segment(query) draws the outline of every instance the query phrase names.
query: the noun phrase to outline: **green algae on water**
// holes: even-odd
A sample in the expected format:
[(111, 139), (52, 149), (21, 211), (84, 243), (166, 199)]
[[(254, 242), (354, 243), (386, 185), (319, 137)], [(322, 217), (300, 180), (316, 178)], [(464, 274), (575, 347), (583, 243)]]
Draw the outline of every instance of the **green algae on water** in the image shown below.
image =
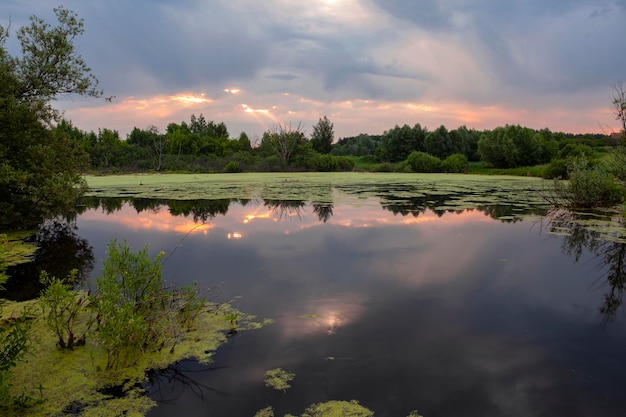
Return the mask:
[(418, 198), (431, 205), (435, 202), (448, 210), (461, 210), (487, 205), (507, 205), (519, 210), (545, 209), (549, 206), (541, 195), (554, 187), (552, 182), (530, 177), (488, 176), (461, 174), (372, 173), (343, 172), (339, 173), (250, 173), (228, 174), (154, 174), (86, 177), (89, 189), (85, 196), (94, 197), (143, 198), (180, 200), (215, 199), (250, 200), (260, 198), (267, 200), (311, 201), (317, 204), (336, 204), (347, 198), (363, 199), (370, 197), (378, 197), (383, 206), (400, 201), (411, 201)]
[(291, 387), (290, 383), (295, 377), (295, 373), (290, 373), (280, 368), (275, 368), (269, 370), (265, 372), (264, 384), (268, 387), (273, 388), (277, 390), (285, 391)]
[[(41, 384), (43, 401), (25, 409), (0, 410), (2, 417), (15, 417), (27, 415), (32, 417), (55, 416), (71, 410), (72, 415), (84, 417), (142, 416), (157, 404), (145, 394), (141, 386), (147, 370), (164, 368), (182, 359), (193, 358), (202, 363), (209, 363), (215, 350), (226, 341), (231, 324), (224, 313), (233, 311), (231, 307), (223, 305), (215, 305), (197, 317), (196, 325), (189, 331), (184, 333), (173, 352), (166, 348), (156, 352), (148, 352), (138, 358), (134, 366), (106, 372), (106, 352), (88, 337), (86, 345), (76, 348), (72, 351), (62, 350), (56, 346), (57, 337), (47, 328), (36, 299), (24, 302), (5, 302), (0, 321), (10, 317), (20, 317), (26, 310), (33, 321), (33, 333), (37, 336), (31, 352), (11, 370), (11, 395), (34, 392), (39, 399), (38, 388)], [(254, 317), (239, 313), (240, 330), (254, 328)], [(106, 390), (113, 386), (123, 393), (122, 397), (108, 395)]]
[(313, 405), (307, 408), (301, 417), (316, 417), (320, 416), (327, 417), (342, 417), (346, 416), (355, 417), (370, 417), (374, 416), (374, 412), (360, 405), (358, 401), (352, 400), (354, 401), (331, 401)]

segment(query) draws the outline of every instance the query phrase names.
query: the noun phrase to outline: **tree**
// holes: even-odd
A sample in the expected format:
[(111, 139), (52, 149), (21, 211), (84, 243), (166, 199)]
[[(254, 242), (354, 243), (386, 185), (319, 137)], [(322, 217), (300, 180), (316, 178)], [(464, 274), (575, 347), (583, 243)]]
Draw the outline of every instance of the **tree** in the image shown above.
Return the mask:
[(34, 15), (30, 19), (30, 25), (18, 29), (17, 38), (21, 46), (21, 56), (14, 57), (9, 54), (6, 47), (9, 30), (0, 25), (0, 123), (0, 228), (31, 227), (42, 220), (62, 213), (72, 208), (77, 197), (82, 194), (85, 184), (78, 170), (86, 165), (87, 158), (79, 143), (62, 130), (53, 131), (50, 126), (60, 119), (59, 114), (49, 103), (60, 95), (75, 94), (92, 97), (103, 97), (102, 91), (98, 89), (98, 82), (77, 51), (73, 40), (83, 32), (83, 21), (67, 9), (60, 7), (54, 9), (59, 24), (53, 27)]
[(313, 132), (310, 141), (312, 146), (314, 150), (322, 154), (327, 154), (331, 151), (334, 138), (333, 123), (325, 116), (322, 118), (324, 119), (320, 118), (317, 124), (313, 126)]
[(283, 169), (287, 167), (296, 153), (307, 143), (301, 124), (298, 124), (296, 128), (292, 128), (291, 124), (284, 124), (278, 123), (275, 127), (265, 132), (262, 139), (261, 148), (268, 150), (279, 157)]
[(382, 160), (390, 162), (397, 162), (405, 160), (412, 152), (418, 149), (419, 141), (419, 134), (423, 131), (420, 126), (416, 124), (416, 128), (419, 126), (419, 131), (406, 124), (401, 127), (397, 125), (392, 129), (384, 133), (382, 139), (382, 148), (379, 154)]
[(454, 152), (453, 143), (446, 127), (442, 125), (440, 127), (431, 132), (426, 135), (425, 144), (426, 152), (441, 159), (445, 158)]
[(616, 119), (620, 121), (622, 126), (622, 135), (626, 135), (626, 91), (623, 86), (623, 82), (619, 82), (614, 85), (614, 89), (613, 102)]

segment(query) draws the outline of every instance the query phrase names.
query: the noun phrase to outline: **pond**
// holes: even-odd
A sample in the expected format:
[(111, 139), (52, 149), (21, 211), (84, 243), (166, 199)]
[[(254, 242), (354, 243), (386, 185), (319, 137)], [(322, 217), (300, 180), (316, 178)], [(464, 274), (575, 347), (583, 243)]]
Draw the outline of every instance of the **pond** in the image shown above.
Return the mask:
[[(379, 416), (407, 416), (413, 409), (425, 416), (622, 416), (626, 407), (626, 328), (621, 303), (626, 246), (621, 238), (606, 239), (612, 232), (588, 226), (572, 215), (561, 213), (547, 219), (543, 205), (520, 191), (506, 198), (492, 182), (442, 191), (440, 187), (429, 187), (404, 180), (354, 185), (333, 182), (324, 187), (298, 184), (300, 190), (292, 195), (289, 185), (242, 191), (244, 185), (225, 182), (222, 186), (238, 189), (220, 199), (150, 199), (141, 194), (109, 199), (103, 188), (94, 191), (70, 228), (59, 226), (68, 256), (89, 280), (98, 275), (108, 242), (126, 240), (136, 251), (148, 243), (151, 255), (165, 250), (164, 276), (175, 284), (199, 283), (216, 301), (232, 301), (237, 309), (275, 322), (258, 330), (238, 332), (215, 353), (213, 364), (202, 366), (191, 359), (149, 374), (145, 389), (159, 403), (147, 416), (251, 416), (270, 405), (278, 416), (302, 413), (308, 405), (333, 400), (356, 400)], [(286, 391), (264, 386), (264, 372), (276, 367), (296, 375)]]

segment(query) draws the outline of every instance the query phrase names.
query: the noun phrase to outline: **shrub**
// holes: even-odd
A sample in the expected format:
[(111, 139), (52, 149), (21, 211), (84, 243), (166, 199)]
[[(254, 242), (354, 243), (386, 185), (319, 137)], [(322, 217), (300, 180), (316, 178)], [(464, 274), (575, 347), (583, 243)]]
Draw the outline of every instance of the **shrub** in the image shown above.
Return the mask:
[(543, 178), (548, 179), (567, 179), (568, 177), (567, 161), (564, 159), (553, 159), (545, 168), (543, 174)]
[(316, 171), (325, 172), (337, 171), (339, 167), (338, 161), (333, 155), (327, 154), (323, 155), (319, 154), (314, 156), (309, 159), (310, 166)]
[[(47, 325), (54, 332), (58, 338), (58, 345), (62, 348), (73, 350), (74, 346), (84, 345), (86, 340), (86, 335), (89, 325), (89, 320), (85, 317), (83, 317), (88, 298), (86, 294), (83, 294), (73, 290), (70, 285), (65, 283), (56, 277), (51, 277), (43, 270), (40, 279), (41, 283), (46, 287), (42, 292), (39, 302)], [(77, 269), (71, 271), (67, 281), (73, 282), (77, 274)]]
[(373, 170), (376, 172), (393, 172), (394, 170), (394, 164), (393, 164), (389, 162), (384, 162), (373, 166)]
[(441, 172), (442, 168), (442, 161), (438, 158), (427, 153), (418, 151), (414, 151), (408, 156), (407, 161), (411, 168), (413, 172), (421, 172), (426, 173)]
[(238, 162), (234, 161), (231, 161), (225, 166), (223, 171), (227, 173), (237, 173), (242, 172)]
[(22, 316), (6, 322), (0, 323), (0, 409), (16, 403), (21, 404), (29, 402), (32, 398), (28, 395), (23, 394), (17, 397), (12, 397), (9, 391), (11, 387), (10, 378), (10, 370), (15, 367), (20, 360), (22, 360), (31, 349), (32, 345), (32, 322), (28, 317), (26, 311)]
[(555, 187), (556, 193), (563, 205), (574, 208), (587, 208), (607, 206), (612, 206), (621, 203), (624, 199), (625, 194), (622, 186), (616, 182), (615, 177), (601, 166), (590, 166), (586, 156), (582, 156), (571, 160), (568, 164), (568, 171), (569, 181), (566, 183), (555, 182)]
[(355, 165), (352, 159), (349, 158), (344, 156), (335, 156), (338, 165), (338, 169), (341, 171), (351, 171), (353, 170)]
[(444, 171), (450, 173), (462, 173), (467, 171), (469, 166), (468, 160), (466, 156), (462, 154), (456, 153), (449, 156), (443, 161), (442, 166)]
[(125, 242), (119, 245), (114, 241), (108, 245), (108, 257), (103, 263), (102, 274), (96, 279), (97, 291), (92, 300), (97, 313), (98, 339), (107, 352), (107, 369), (127, 366), (137, 361), (139, 355), (148, 350), (158, 350), (169, 344), (171, 352), (175, 347), (182, 328), (190, 328), (195, 318), (204, 308), (206, 301), (198, 297), (196, 287), (185, 287), (179, 290), (164, 287), (161, 260), (164, 255), (163, 251), (151, 261), (148, 256), (148, 246), (136, 253), (132, 252)]

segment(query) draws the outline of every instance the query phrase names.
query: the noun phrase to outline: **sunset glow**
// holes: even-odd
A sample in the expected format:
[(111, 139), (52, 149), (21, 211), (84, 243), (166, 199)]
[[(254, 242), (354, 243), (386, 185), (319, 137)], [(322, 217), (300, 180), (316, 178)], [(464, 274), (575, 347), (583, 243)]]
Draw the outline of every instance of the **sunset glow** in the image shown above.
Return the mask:
[[(444, 124), (450, 131), (462, 125), (480, 130), (511, 124), (574, 133), (610, 133), (618, 128), (611, 107), (611, 86), (623, 78), (624, 56), (613, 51), (623, 51), (626, 41), (623, 31), (626, 9), (620, 2), (558, 2), (551, 5), (535, 0), (506, 9), (487, 2), (462, 3), (445, 0), (433, 4), (420, 13), (414, 3), (352, 0), (316, 0), (308, 5), (277, 0), (249, 5), (244, 2), (226, 2), (217, 7), (207, 3), (176, 5), (176, 14), (167, 20), (159, 11), (171, 1), (167, 0), (140, 17), (134, 8), (100, 6), (69, 0), (79, 6), (78, 14), (85, 18), (85, 35), (79, 47), (106, 94), (115, 96), (112, 102), (79, 100), (61, 96), (55, 104), (80, 130), (97, 132), (101, 127), (117, 130), (123, 138), (135, 127), (155, 126), (162, 131), (170, 124), (189, 120), (192, 114), (202, 114), (209, 120), (225, 123), (232, 138), (244, 131), (250, 137), (259, 137), (275, 123), (301, 123), (309, 135), (314, 124), (325, 114), (334, 124), (335, 139), (366, 133), (376, 136), (396, 126), (420, 124), (431, 131)], [(21, 27), (37, 6), (22, 0), (0, 4), (0, 24)], [(149, 30), (134, 25), (122, 26), (112, 37), (106, 21), (123, 21), (128, 18), (154, 23)], [(158, 52), (144, 46), (140, 33), (153, 35)], [(210, 53), (198, 53), (199, 39), (210, 39)], [(202, 16), (213, 16), (216, 23), (207, 25)]]

